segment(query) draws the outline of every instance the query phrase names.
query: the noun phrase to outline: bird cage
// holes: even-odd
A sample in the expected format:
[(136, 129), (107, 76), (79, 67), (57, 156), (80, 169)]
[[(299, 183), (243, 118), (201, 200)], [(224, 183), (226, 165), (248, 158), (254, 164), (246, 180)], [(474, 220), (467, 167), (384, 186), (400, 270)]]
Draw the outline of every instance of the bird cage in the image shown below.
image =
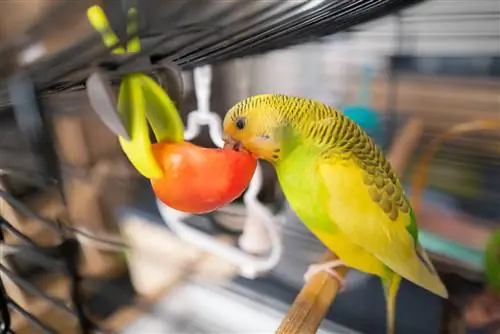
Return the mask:
[[(136, 5), (142, 21), (137, 34), (143, 43), (142, 52), (131, 56), (113, 57), (88, 24), (67, 46), (33, 57), (25, 57), (22, 66), (3, 69), (4, 77), (0, 87), (0, 126), (9, 130), (0, 133), (14, 147), (1, 147), (2, 180), (0, 193), (5, 205), (2, 210), (2, 232), (11, 234), (22, 241), (14, 243), (2, 236), (2, 248), (8, 254), (26, 254), (46, 268), (55, 268), (70, 278), (70, 305), (62, 298), (51, 296), (23, 276), (14, 262), (1, 262), (0, 311), (4, 334), (13, 331), (15, 313), (46, 333), (62, 332), (55, 324), (50, 324), (11, 294), (23, 297), (26, 290), (76, 318), (82, 333), (107, 330), (88, 316), (81, 286), (88, 279), (81, 271), (79, 259), (89, 250), (107, 248), (122, 252), (130, 246), (121, 239), (108, 235), (113, 226), (104, 226), (109, 221), (101, 211), (91, 209), (104, 205), (96, 199), (105, 179), (117, 171), (109, 163), (95, 164), (96, 159), (112, 156), (120, 161), (121, 186), (133, 184), (139, 177), (121, 160), (116, 139), (92, 111), (85, 93), (87, 79), (97, 67), (110, 74), (122, 74), (138, 70), (154, 75), (177, 104), (188, 125), (187, 140), (196, 137), (197, 125), (210, 124), (215, 145), (219, 118), (211, 113), (212, 109), (222, 112), (223, 108), (211, 107), (209, 95), (195, 97), (210, 90), (210, 73), (246, 60), (253, 70), (281, 52), (300, 53), (300, 47), (316, 50), (320, 44), (325, 53), (315, 61), (329, 59), (328, 49), (338, 47), (349, 70), (337, 75), (347, 84), (332, 83), (331, 87), (319, 93), (311, 86), (305, 94), (333, 104), (370, 107), (377, 112), (376, 128), (383, 127), (383, 142), (387, 152), (395, 144), (399, 127), (409, 124), (415, 129), (412, 119), (421, 118), (424, 131), (422, 147), (434, 136), (456, 120), (469, 120), (480, 116), (467, 113), (472, 105), (486, 117), (495, 106), (490, 94), (498, 88), (498, 53), (492, 58), (453, 59), (459, 65), (444, 69), (438, 56), (455, 57), (473, 49), (489, 56), (496, 50), (493, 41), (498, 41), (498, 31), (489, 30), (487, 23), (472, 34), (449, 24), (448, 32), (437, 32), (438, 26), (420, 24), (426, 20), (453, 22), (485, 21), (498, 19), (498, 13), (491, 10), (489, 1), (461, 2), (462, 8), (440, 0), (425, 1), (421, 6), (412, 6), (421, 1), (384, 0), (372, 2), (340, 1), (203, 1), (139, 1)], [(264, 275), (260, 280), (234, 280), (243, 290), (266, 291), (268, 286), (283, 287), (276, 298), (289, 299), (303, 284), (286, 278), (290, 272), (317, 260), (324, 249), (294, 222), (287, 222), (286, 231), (273, 211), (256, 199), (259, 186), (258, 178), (243, 204), (252, 205), (263, 213), (255, 220), (268, 228), (250, 231), (256, 226), (248, 224), (245, 233), (268, 236), (271, 251), (265, 266), (255, 254), (248, 255), (251, 245), (238, 250), (250, 266), (242, 267), (241, 273), (249, 278)], [(366, 286), (355, 294), (339, 295), (338, 304), (326, 317), (358, 330), (380, 328), (385, 318), (376, 312), (364, 320), (365, 309), (356, 301), (361, 297), (378, 303), (382, 296), (372, 297), (365, 293), (372, 286), (363, 278), (358, 281)], [(500, 153), (495, 147), (487, 149), (485, 141), (495, 142), (493, 134), (456, 141), (443, 151), (455, 156), (463, 166), (466, 158), (455, 153), (466, 149), (475, 155), (474, 159), (494, 169), (493, 156)], [(449, 101), (437, 98), (435, 109), (421, 113), (426, 101), (422, 96), (405, 97), (433, 84), (447, 90), (450, 81), (462, 90), (463, 105), (454, 100), (453, 93), (448, 92)], [(19, 212), (31, 218), (31, 225), (44, 224), (39, 229), (52, 229), (55, 234), (40, 242), (20, 231), (13, 221)], [(51, 191), (55, 209), (43, 215), (36, 212), (38, 205), (28, 205), (25, 195), (40, 191)], [(128, 1), (102, 1), (112, 25), (122, 36), (125, 25), (120, 19)], [(196, 231), (159, 203), (159, 209), (167, 223), (173, 219), (181, 238)], [(295, 75), (314, 81), (321, 72), (303, 70), (311, 60), (306, 52), (296, 58)], [(194, 75), (192, 99), (197, 105), (188, 107), (178, 78)], [(424, 325), (438, 321), (436, 311), (431, 320), (423, 316), (400, 320), (402, 328), (422, 322), (422, 332), (430, 333)], [(197, 230), (198, 236), (190, 239), (193, 243), (204, 239), (207, 248), (222, 256), (231, 252), (226, 248), (217, 253), (217, 242)], [(71, 193), (76, 190), (86, 199), (84, 209), (72, 207)], [(81, 133), (81, 147), (71, 147), (62, 137)], [(446, 80), (429, 78), (452, 73), (461, 68), (463, 84), (453, 77)], [(106, 130), (93, 137), (95, 149), (88, 149), (90, 138), (85, 132), (101, 127)], [(263, 85), (249, 83), (243, 94), (259, 93)], [(409, 299), (422, 300), (429, 299), (407, 287)], [(16, 51), (29, 50), (29, 46), (20, 40), (15, 46)], [(119, 266), (115, 255), (101, 266)], [(426, 78), (415, 79), (408, 74), (412, 72), (425, 72)], [(475, 216), (497, 214), (476, 208)], [(131, 198), (124, 198), (109, 207), (130, 203)], [(345, 32), (342, 38), (325, 38), (339, 32)], [(439, 182), (449, 185), (455, 181), (438, 179), (429, 183)], [(342, 75), (348, 72), (361, 73), (358, 78)], [(407, 304), (400, 313), (414, 314)], [(368, 94), (358, 94), (361, 81)], [(437, 54), (428, 54), (437, 45), (442, 47)], [(466, 5), (485, 10), (476, 14)], [(128, 189), (119, 188), (115, 193), (129, 194)], [(83, 110), (85, 121), (74, 119)], [(307, 255), (298, 255), (300, 248), (308, 249)], [(226, 75), (226, 80), (235, 83), (238, 79)], [(472, 40), (476, 48), (464, 48)], [(423, 65), (418, 55), (428, 56)], [(488, 193), (496, 191), (491, 182), (486, 182), (491, 188)], [(439, 122), (429, 118), (442, 114)], [(284, 215), (289, 221), (291, 215), (285, 208)], [(331, 57), (339, 64), (343, 59)], [(146, 198), (150, 205), (155, 198)], [(95, 167), (92, 173), (85, 167)]]

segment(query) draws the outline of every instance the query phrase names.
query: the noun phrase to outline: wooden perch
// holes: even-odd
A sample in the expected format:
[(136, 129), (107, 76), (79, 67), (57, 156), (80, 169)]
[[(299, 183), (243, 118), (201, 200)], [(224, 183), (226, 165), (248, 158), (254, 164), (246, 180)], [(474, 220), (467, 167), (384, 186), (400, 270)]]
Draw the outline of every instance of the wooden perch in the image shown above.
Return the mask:
[[(301, 290), (276, 333), (282, 334), (301, 333), (315, 333), (319, 327), (331, 304), (335, 298), (339, 290), (339, 285), (338, 281), (328, 274), (324, 272), (320, 272), (313, 276), (310, 280)], [(322, 262), (332, 261), (338, 258), (335, 255), (327, 251), (322, 258)], [(335, 269), (343, 278), (349, 270), (345, 267), (339, 267)]]
[[(324, 272), (319, 272), (310, 279), (303, 287), (276, 332), (278, 334), (299, 334), (316, 333), (339, 290), (339, 284), (336, 279)], [(422, 123), (415, 119), (409, 121), (399, 134), (387, 155), (387, 157), (397, 174), (402, 175), (409, 157), (415, 148), (422, 132)], [(321, 262), (326, 262), (338, 258), (329, 251), (322, 256)], [(343, 278), (347, 273), (348, 269), (344, 267), (340, 267), (335, 269)]]

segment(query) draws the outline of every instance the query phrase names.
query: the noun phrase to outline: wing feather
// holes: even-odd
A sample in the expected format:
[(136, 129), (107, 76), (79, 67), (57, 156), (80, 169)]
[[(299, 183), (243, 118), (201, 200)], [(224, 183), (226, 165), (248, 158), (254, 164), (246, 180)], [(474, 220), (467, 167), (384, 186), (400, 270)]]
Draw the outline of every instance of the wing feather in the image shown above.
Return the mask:
[(366, 181), (365, 171), (357, 165), (354, 160), (333, 161), (330, 159), (318, 164), (318, 169), (326, 186), (328, 197), (328, 206), (331, 219), (336, 222), (337, 226), (351, 241), (372, 254), (392, 270), (403, 277), (443, 297), (447, 297), (446, 289), (435, 272), (431, 271), (420, 259), (418, 253), (423, 251), (407, 228), (412, 222), (411, 208), (402, 212), (398, 206), (398, 215), (393, 215), (392, 206), (388, 209), (374, 200)]

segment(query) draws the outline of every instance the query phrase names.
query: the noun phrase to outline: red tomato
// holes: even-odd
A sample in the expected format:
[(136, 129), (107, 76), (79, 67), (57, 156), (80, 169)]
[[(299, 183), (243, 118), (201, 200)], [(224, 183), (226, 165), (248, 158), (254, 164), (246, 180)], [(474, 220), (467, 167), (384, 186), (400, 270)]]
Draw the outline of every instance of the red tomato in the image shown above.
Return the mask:
[(152, 146), (154, 155), (164, 171), (163, 178), (151, 180), (152, 187), (158, 198), (164, 203), (177, 210), (197, 214), (209, 212), (229, 203), (241, 195), (248, 185), (256, 168), (256, 159), (248, 153), (235, 151), (231, 149), (215, 149), (200, 147), (188, 142), (180, 143), (157, 143)]

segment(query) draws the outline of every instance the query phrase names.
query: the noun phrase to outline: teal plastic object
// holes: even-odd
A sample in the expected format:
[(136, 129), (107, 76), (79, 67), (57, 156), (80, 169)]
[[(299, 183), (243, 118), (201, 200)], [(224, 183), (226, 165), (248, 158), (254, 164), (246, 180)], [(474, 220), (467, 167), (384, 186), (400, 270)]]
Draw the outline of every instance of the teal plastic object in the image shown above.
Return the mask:
[(380, 115), (377, 111), (370, 107), (370, 90), (373, 73), (371, 66), (366, 65), (363, 69), (362, 80), (356, 103), (352, 105), (343, 106), (341, 109), (345, 115), (356, 123), (366, 131), (370, 137), (372, 137), (381, 148), (384, 148), (383, 138), (382, 123)]
[(447, 240), (434, 234), (420, 230), (419, 235), (419, 239), (423, 247), (428, 251), (443, 255), (453, 259), (456, 259), (467, 264), (470, 267), (481, 272), (484, 272), (484, 259), (485, 255), (484, 252), (459, 244), (450, 240)]
[(380, 116), (378, 112), (369, 107), (353, 105), (349, 105), (342, 108), (343, 113), (366, 131), (370, 137), (372, 137), (379, 146), (383, 147), (383, 140), (382, 121)]

